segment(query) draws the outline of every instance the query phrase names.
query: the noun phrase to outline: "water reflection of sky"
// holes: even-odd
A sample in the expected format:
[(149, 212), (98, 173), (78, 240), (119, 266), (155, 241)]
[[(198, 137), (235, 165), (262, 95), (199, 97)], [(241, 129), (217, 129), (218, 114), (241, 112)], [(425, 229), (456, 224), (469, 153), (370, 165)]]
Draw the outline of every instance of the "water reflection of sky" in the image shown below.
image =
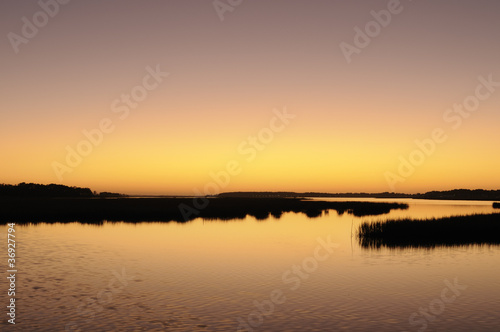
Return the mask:
[[(311, 219), (302, 214), (286, 213), (282, 218), (257, 221), (250, 216), (243, 220), (225, 222), (196, 220), (188, 224), (162, 223), (84, 225), (76, 223), (68, 224), (17, 226), (19, 267), (19, 326), (25, 330), (47, 331), (62, 330), (69, 322), (85, 331), (137, 330), (142, 329), (164, 331), (236, 331), (239, 319), (246, 319), (255, 309), (254, 301), (261, 302), (268, 298), (273, 290), (280, 289), (286, 297), (285, 303), (277, 305), (273, 314), (265, 317), (259, 331), (401, 330), (416, 331), (420, 325), (409, 325), (409, 316), (440, 296), (446, 280), (457, 280), (468, 287), (453, 303), (448, 304), (442, 314), (429, 324), (429, 330), (477, 331), (495, 329), (500, 321), (500, 292), (499, 269), (500, 249), (496, 246), (482, 246), (396, 250), (362, 250), (352, 234), (363, 220), (409, 216), (419, 217), (492, 212), (491, 203), (409, 201), (410, 209), (392, 211), (389, 215), (357, 218), (347, 214), (340, 216), (334, 211), (323, 217)], [(317, 268), (294, 290), (282, 280), (284, 274), (313, 256), (319, 238), (338, 244), (327, 259), (318, 263)], [(123, 272), (132, 278), (123, 290), (102, 306), (91, 305), (115, 277), (114, 272)], [(6, 282), (1, 279), (0, 287), (5, 290)], [(90, 320), (89, 311), (95, 311), (95, 316)]]
[(443, 200), (430, 200), (408, 199), (388, 199), (366, 198), (318, 198), (318, 200), (335, 201), (357, 201), (390, 202), (405, 203), (409, 205), (409, 208), (405, 210), (393, 210), (388, 214), (382, 216), (364, 217), (360, 218), (364, 220), (380, 220), (404, 218), (413, 218), (417, 219), (428, 218), (436, 218), (459, 215), (482, 214), (487, 214), (496, 212), (500, 212), (500, 210), (492, 207), (493, 201), (479, 201)]

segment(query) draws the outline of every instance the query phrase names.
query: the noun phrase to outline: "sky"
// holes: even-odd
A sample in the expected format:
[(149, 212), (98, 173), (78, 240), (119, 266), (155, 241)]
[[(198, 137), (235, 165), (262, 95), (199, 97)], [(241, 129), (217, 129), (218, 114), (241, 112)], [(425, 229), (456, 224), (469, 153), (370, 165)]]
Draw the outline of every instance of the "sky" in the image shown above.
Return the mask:
[(334, 1), (262, 0), (154, 0), (132, 1), (60, 0), (22, 1), (8, 0), (0, 2), (0, 76), (0, 153), (0, 183), (55, 183), (130, 194), (208, 194), (230, 191), (401, 192), (412, 193), (459, 188), (499, 189), (500, 95), (500, 2), (493, 0)]

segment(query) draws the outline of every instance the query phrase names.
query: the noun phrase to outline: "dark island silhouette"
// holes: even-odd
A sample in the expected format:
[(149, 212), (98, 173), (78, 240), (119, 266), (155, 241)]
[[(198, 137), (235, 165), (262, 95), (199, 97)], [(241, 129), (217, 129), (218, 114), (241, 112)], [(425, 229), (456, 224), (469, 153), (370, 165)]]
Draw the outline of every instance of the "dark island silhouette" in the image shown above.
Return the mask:
[[(347, 213), (358, 217), (372, 215), (379, 215), (388, 213), (394, 209), (407, 209), (409, 205), (401, 203), (367, 202), (331, 202), (290, 197), (205, 197), (201, 198), (185, 197), (150, 197), (146, 198), (130, 197), (123, 197), (119, 194), (106, 192), (98, 194), (88, 188), (70, 187), (59, 185), (46, 185), (22, 183), (18, 185), (0, 185), (0, 223), (4, 224), (9, 222), (26, 223), (47, 222), (45, 223), (66, 222), (102, 223), (106, 221), (117, 222), (141, 222), (145, 221), (154, 222), (186, 222), (199, 218), (207, 220), (222, 220), (243, 219), (247, 216), (252, 216), (259, 220), (264, 220), (272, 216), (279, 218), (285, 212), (303, 213), (310, 218), (318, 217), (330, 210), (335, 210), (339, 214)], [(203, 208), (197, 208), (196, 200), (204, 199)], [(186, 215), (183, 211), (181, 207), (187, 208), (196, 212)]]
[(329, 210), (335, 210), (340, 214), (347, 213), (356, 216), (379, 215), (388, 213), (393, 209), (406, 209), (409, 205), (398, 203), (357, 202), (329, 202), (297, 199), (293, 198), (207, 198), (208, 205), (187, 217), (181, 213), (180, 206), (193, 206), (193, 198), (118, 198), (114, 199), (88, 198), (43, 198), (12, 197), (0, 199), (0, 223), (4, 224), (9, 222), (26, 223), (47, 222), (70, 222), (101, 223), (105, 221), (141, 222), (145, 221), (154, 222), (188, 222), (199, 217), (208, 220), (221, 220), (244, 219), (247, 215), (252, 216), (259, 220), (264, 220), (270, 217), (280, 218), (282, 214), (287, 212), (302, 213), (311, 218), (318, 217)]

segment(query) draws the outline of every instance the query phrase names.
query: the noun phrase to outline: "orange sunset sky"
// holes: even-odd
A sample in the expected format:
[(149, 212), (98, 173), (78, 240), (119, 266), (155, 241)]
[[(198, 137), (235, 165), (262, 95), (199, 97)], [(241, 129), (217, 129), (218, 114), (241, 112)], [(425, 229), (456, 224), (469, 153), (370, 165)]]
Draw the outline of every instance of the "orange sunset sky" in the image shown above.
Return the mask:
[(192, 194), (210, 188), (219, 191), (271, 190), (337, 192), (417, 192), (463, 188), (500, 189), (498, 145), (500, 141), (500, 1), (463, 1), (302, 1), (288, 0), (200, 1), (188, 0), (166, 1), (40, 1), (5, 1), (0, 2), (0, 28), (4, 35), (0, 42), (1, 146), (0, 183), (55, 183), (130, 194)]

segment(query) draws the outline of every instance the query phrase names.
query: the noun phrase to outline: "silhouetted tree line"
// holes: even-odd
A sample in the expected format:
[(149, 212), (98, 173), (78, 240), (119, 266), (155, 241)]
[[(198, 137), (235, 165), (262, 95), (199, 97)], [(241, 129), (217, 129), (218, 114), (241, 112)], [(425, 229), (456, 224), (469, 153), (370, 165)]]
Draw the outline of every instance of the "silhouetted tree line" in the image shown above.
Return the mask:
[(425, 199), (434, 199), (457, 200), (500, 200), (500, 190), (484, 190), (480, 189), (476, 190), (460, 189), (454, 189), (456, 190), (444, 191), (434, 191), (428, 192), (424, 194), (418, 194), (414, 195), (414, 198)]
[(321, 198), (330, 197), (338, 197), (343, 198), (350, 197), (360, 197), (367, 198), (365, 197), (382, 198), (411, 198), (415, 195), (410, 194), (394, 193), (385, 192), (381, 193), (329, 193), (307, 192), (303, 193), (289, 192), (228, 192), (224, 193), (221, 193), (215, 196), (224, 198), (228, 197), (253, 198), (298, 198), (317, 197)]
[(99, 197), (105, 198), (108, 197), (112, 198), (115, 197), (127, 197), (127, 195), (122, 194), (118, 193), (108, 192), (101, 192), (99, 195)]
[(222, 193), (216, 196), (218, 197), (263, 197), (267, 198), (304, 197), (360, 197), (383, 198), (403, 198), (426, 199), (457, 200), (500, 200), (500, 190), (484, 190), (480, 189), (476, 190), (460, 189), (454, 189), (456, 190), (442, 191), (432, 191), (421, 194), (422, 193), (415, 194), (393, 193), (386, 192), (378, 193), (323, 193), (307, 192), (303, 193), (287, 192), (232, 192)]
[(47, 185), (31, 183), (24, 183), (24, 182), (17, 185), (0, 184), (0, 196), (19, 197), (95, 197), (94, 193), (88, 188), (73, 187), (65, 186), (66, 185), (51, 184)]
[(242, 198), (295, 198), (306, 197), (304, 193), (286, 192), (228, 192), (222, 193), (214, 196), (221, 198), (233, 197)]

